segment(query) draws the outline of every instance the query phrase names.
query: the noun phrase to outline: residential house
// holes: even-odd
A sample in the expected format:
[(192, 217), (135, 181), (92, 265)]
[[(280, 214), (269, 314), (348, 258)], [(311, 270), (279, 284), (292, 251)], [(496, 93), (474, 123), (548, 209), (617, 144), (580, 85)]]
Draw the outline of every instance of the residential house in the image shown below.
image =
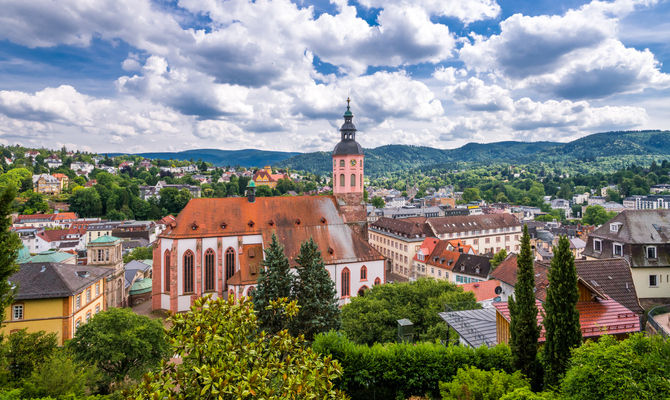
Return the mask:
[(90, 242), (101, 237), (106, 236), (112, 236), (113, 230), (122, 222), (118, 221), (108, 221), (104, 222), (92, 223), (88, 225), (87, 230), (88, 242)]
[(72, 162), (70, 165), (70, 169), (76, 172), (82, 172), (87, 175), (88, 174), (93, 171), (94, 167), (94, 165), (83, 162)]
[(253, 180), (257, 186), (260, 185), (264, 185), (268, 186), (272, 188), (276, 187), (280, 179), (291, 179), (286, 173), (273, 174), (271, 166), (265, 166), (264, 168), (256, 171), (253, 176)]
[(174, 188), (178, 190), (187, 189), (189, 192), (192, 198), (197, 198), (201, 196), (201, 189), (199, 186), (183, 184), (168, 184), (164, 181), (159, 181), (155, 186), (145, 185), (139, 186), (140, 196), (143, 200), (147, 200), (149, 198), (155, 198), (160, 199), (160, 190), (164, 188)]
[(79, 327), (87, 322), (97, 313), (106, 309), (105, 282), (111, 271), (103, 268), (47, 262), (21, 264), (19, 271), (10, 276), (9, 281), (18, 288), (11, 305), (6, 308), (4, 320), (0, 332), (7, 334), (24, 328), (31, 332), (44, 331), (57, 334), (58, 345), (62, 345), (73, 337)]
[(468, 283), (459, 286), (466, 292), (472, 292), (475, 296), (477, 302), (485, 308), (489, 308), (493, 306), (493, 303), (501, 301), (501, 294), (502, 290), (500, 281), (493, 279), (490, 280)]
[(33, 175), (33, 187), (34, 192), (47, 195), (59, 195), (61, 192), (61, 182), (53, 176), (48, 174), (41, 174), (37, 175)]
[(476, 254), (494, 254), (504, 249), (508, 252), (518, 252), (519, 248), (522, 226), (518, 219), (512, 214), (486, 214), (484, 215), (452, 216), (427, 219), (427, 223), (436, 237), (446, 240), (455, 239), (460, 239), (464, 244), (472, 246)]
[(438, 279), (444, 279), (459, 284), (482, 281), (487, 279), (491, 267), (489, 258), (476, 255), (472, 246), (466, 245), (459, 240), (439, 240), (435, 238), (426, 238), (414, 257), (411, 274), (412, 279), (426, 276)]
[(62, 251), (73, 250), (84, 250), (86, 247), (87, 239), (86, 230), (73, 228), (69, 228), (67, 229), (57, 229), (43, 230), (37, 233), (34, 246), (36, 251), (41, 251), (55, 249)]
[(112, 235), (125, 240), (138, 239), (143, 239), (152, 244), (156, 239), (159, 228), (153, 221), (142, 221), (128, 220), (120, 223), (113, 227), (112, 231)]
[(411, 272), (411, 265), (415, 255), (425, 238), (435, 236), (427, 223), (426, 225), (427, 218), (423, 217), (396, 219), (382, 217), (368, 227), (368, 238), (370, 245), (386, 257), (390, 271), (404, 278), (410, 278)]
[(670, 295), (670, 210), (626, 210), (616, 216), (589, 235), (583, 254), (588, 259), (625, 258), (630, 265), (631, 271), (638, 297), (643, 300), (666, 302)]
[(27, 159), (33, 159), (34, 161), (35, 157), (36, 157), (40, 155), (40, 152), (35, 150), (30, 150), (24, 153), (24, 157)]
[(652, 185), (650, 188), (650, 193), (655, 194), (660, 194), (666, 192), (670, 192), (670, 184), (655, 184), (657, 185)]
[(570, 218), (571, 216), (571, 208), (570, 203), (568, 200), (562, 199), (554, 199), (550, 201), (550, 206), (552, 210), (558, 209), (563, 211), (566, 218)]
[(55, 155), (51, 155), (45, 159), (45, 162), (48, 168), (53, 169), (58, 168), (62, 166), (62, 162), (60, 158), (59, 157)]
[(60, 184), (60, 187), (61, 191), (62, 191), (68, 187), (69, 183), (69, 178), (67, 175), (60, 173), (54, 173), (52, 176), (58, 180)]

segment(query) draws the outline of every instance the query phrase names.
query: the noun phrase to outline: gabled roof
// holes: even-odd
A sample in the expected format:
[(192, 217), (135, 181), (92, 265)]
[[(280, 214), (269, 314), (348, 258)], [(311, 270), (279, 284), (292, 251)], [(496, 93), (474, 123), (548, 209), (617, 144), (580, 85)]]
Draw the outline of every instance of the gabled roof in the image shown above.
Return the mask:
[(242, 245), (242, 253), (238, 255), (240, 268), (235, 273), (228, 281), (228, 285), (244, 285), (255, 284), (259, 276), (263, 259), (263, 249), (261, 244)]
[(345, 223), (333, 196), (292, 196), (290, 197), (258, 197), (252, 204), (246, 197), (212, 198), (199, 198), (191, 200), (177, 217), (173, 227), (167, 229), (158, 237), (174, 239), (252, 235), (262, 235), (264, 243), (269, 243), (274, 232), (285, 247), (285, 253), (290, 261), (299, 254), (300, 243), (313, 237), (321, 252), (325, 263), (329, 264), (383, 260), (383, 256), (356, 233)]
[[(490, 274), (491, 279), (496, 279), (509, 285), (515, 286), (517, 281), (517, 255), (511, 255), (506, 259)], [(549, 284), (548, 277), (548, 264), (536, 262), (534, 265), (535, 279), (535, 294), (537, 299), (544, 301), (546, 297), (546, 291)]]
[(495, 289), (500, 286), (500, 281), (496, 280), (488, 280), (486, 281), (469, 283), (461, 285), (460, 286), (464, 291), (469, 292), (473, 292), (478, 302), (488, 300), (494, 299), (500, 296), (499, 294), (495, 293)]
[(636, 314), (640, 315), (645, 312), (640, 305), (637, 297), (634, 283), (628, 262), (622, 258), (615, 258), (611, 259), (587, 260), (575, 260), (578, 276), (586, 282), (599, 289), (605, 294), (618, 302)]
[(24, 263), (61, 263), (72, 258), (77, 256), (70, 253), (60, 251), (52, 250), (48, 250), (35, 255), (28, 258), (24, 260)]
[[(440, 241), (439, 239), (431, 237), (425, 239), (424, 240), (420, 246), (420, 250), (424, 256), (424, 261), (427, 261), (429, 256), (433, 251), (435, 247)], [(418, 253), (414, 256), (413, 260), (418, 260)]]
[(60, 241), (67, 240), (71, 241), (75, 238), (68, 238), (69, 235), (75, 235), (78, 237), (85, 234), (86, 231), (83, 229), (72, 228), (70, 229), (62, 229), (44, 230), (36, 235), (48, 242)]
[(491, 214), (437, 217), (428, 219), (428, 223), (436, 235), (458, 232), (500, 228), (518, 226), (522, 225), (514, 215), (504, 213), (502, 214)]
[(19, 271), (10, 277), (9, 281), (18, 286), (18, 291), (14, 298), (20, 300), (68, 297), (78, 293), (98, 280), (113, 273), (111, 269), (88, 266), (53, 263), (30, 263), (21, 265)]
[(386, 217), (381, 217), (371, 225), (371, 228), (385, 231), (389, 231), (399, 236), (410, 238), (423, 238), (427, 236), (434, 236), (432, 231), (426, 222), (428, 218), (424, 217), (415, 217), (399, 219), (395, 219)]
[[(662, 244), (670, 242), (670, 210), (662, 210), (625, 210), (593, 232), (590, 236), (609, 239), (623, 243), (632, 244)], [(610, 228), (610, 223), (620, 223), (621, 225), (617, 232), (612, 232)]]
[[(607, 298), (607, 299), (596, 301), (583, 301), (577, 302), (576, 308), (579, 313), (579, 319), (582, 335), (584, 338), (601, 336), (605, 334), (616, 334), (640, 332), (640, 321), (639, 316), (619, 303), (614, 300)], [(510, 321), (510, 316), (509, 307), (507, 302), (492, 303), (499, 314), (508, 321)], [(536, 303), (538, 310), (537, 320), (538, 325), (542, 323), (544, 311), (542, 304), (539, 300)], [(543, 342), (546, 340), (544, 327), (542, 327), (540, 334), (539, 342)]]
[(491, 267), (489, 258), (482, 256), (467, 254), (459, 254), (458, 260), (451, 269), (455, 273), (456, 273), (479, 277), (483, 279), (487, 278), (490, 272)]

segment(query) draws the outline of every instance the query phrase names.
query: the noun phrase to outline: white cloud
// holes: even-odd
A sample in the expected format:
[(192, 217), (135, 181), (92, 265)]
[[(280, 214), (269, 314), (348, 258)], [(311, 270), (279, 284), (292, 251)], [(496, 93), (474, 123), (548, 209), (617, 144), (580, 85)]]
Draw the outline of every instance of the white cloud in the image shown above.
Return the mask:
[(500, 7), (495, 0), (469, 0), (465, 1), (459, 0), (361, 0), (360, 3), (367, 7), (385, 8), (391, 5), (401, 7), (422, 7), (428, 14), (457, 18), (467, 24), (476, 21), (494, 18), (498, 16), (500, 12)]

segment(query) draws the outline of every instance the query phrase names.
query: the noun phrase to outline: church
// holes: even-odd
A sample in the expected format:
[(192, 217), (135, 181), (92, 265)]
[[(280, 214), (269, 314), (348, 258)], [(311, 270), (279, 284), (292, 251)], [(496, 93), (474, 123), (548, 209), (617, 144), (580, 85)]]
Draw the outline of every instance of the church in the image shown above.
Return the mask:
[(343, 304), (372, 286), (385, 283), (384, 256), (368, 244), (365, 205), (363, 200), (364, 156), (361, 146), (355, 140), (356, 130), (348, 101), (340, 133), (341, 137), (332, 154), (333, 196), (255, 197), (255, 184), (250, 181), (246, 197), (192, 199), (177, 217), (157, 239), (153, 251), (152, 309), (156, 310), (187, 311), (195, 299), (206, 295), (237, 298), (253, 295), (262, 266), (265, 247), (269, 246), (273, 233), (284, 246), (286, 255), (293, 267), (302, 242), (312, 237), (321, 251), (325, 266), (335, 284), (339, 305)]

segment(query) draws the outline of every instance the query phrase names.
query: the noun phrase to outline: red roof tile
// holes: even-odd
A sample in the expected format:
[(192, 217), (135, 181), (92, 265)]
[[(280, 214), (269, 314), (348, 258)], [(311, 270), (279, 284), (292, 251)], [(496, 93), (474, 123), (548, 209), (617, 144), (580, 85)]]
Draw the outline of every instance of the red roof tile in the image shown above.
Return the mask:
[(495, 293), (495, 289), (500, 286), (500, 282), (496, 280), (487, 280), (489, 281), (476, 282), (459, 285), (464, 291), (473, 292), (475, 295), (477, 301), (483, 301), (493, 299), (500, 295)]
[[(576, 306), (580, 316), (580, 325), (583, 337), (597, 337), (606, 334), (616, 334), (640, 332), (640, 321), (638, 315), (614, 300), (607, 298), (607, 299), (596, 301), (586, 301), (578, 302)], [(507, 302), (499, 302), (493, 304), (497, 311), (508, 321), (510, 320), (509, 306)], [(543, 321), (542, 316), (544, 312), (542, 302), (536, 301), (538, 312), (537, 320), (539, 325)], [(543, 326), (540, 335), (539, 342), (545, 342), (545, 328)]]

